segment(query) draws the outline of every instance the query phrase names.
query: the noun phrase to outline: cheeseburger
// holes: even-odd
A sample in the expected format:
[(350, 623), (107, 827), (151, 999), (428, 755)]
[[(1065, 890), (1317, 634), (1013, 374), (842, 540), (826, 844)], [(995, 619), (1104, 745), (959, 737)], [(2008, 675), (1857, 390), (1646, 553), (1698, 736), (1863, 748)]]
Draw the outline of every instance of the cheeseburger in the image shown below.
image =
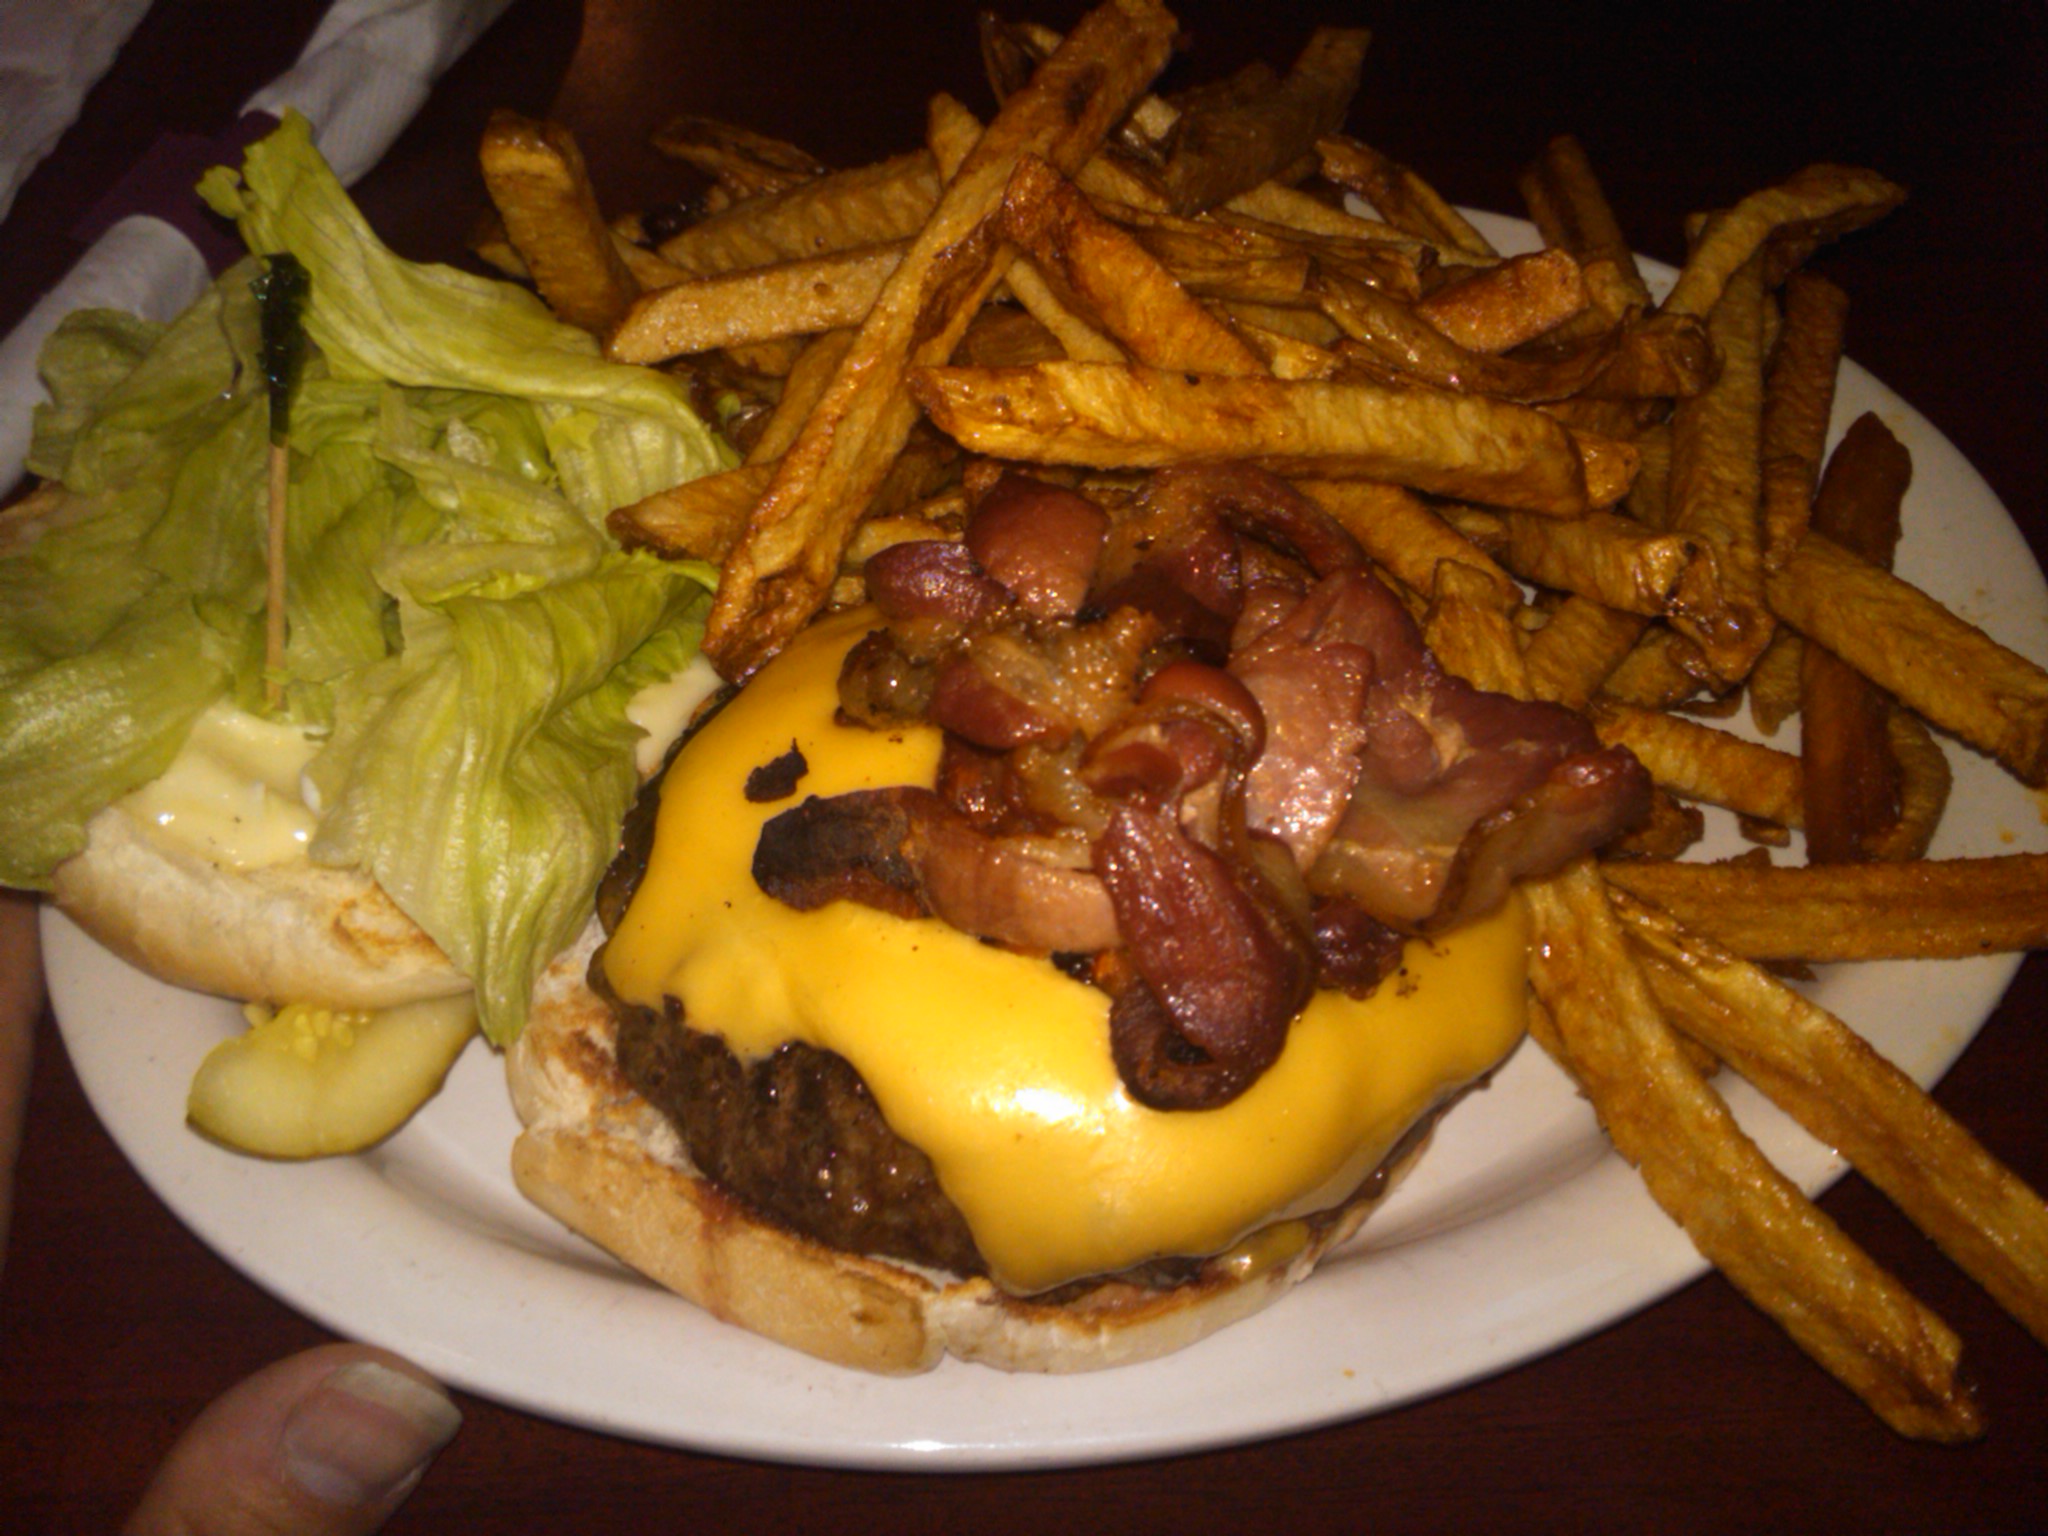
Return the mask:
[(962, 539), (897, 544), (868, 562), (869, 606), (822, 618), (696, 727), (636, 809), (598, 905), (602, 928), (549, 970), (508, 1063), (522, 1120), (513, 1169), (523, 1191), (566, 1223), (715, 1314), (825, 1358), (882, 1372), (926, 1369), (947, 1353), (1015, 1369), (1080, 1370), (1169, 1352), (1272, 1301), (1350, 1234), (1418, 1154), (1438, 1116), (1510, 1053), (1522, 1035), (1524, 920), (1511, 888), (1623, 833), (1647, 810), (1646, 775), (1569, 711), (1483, 693), (1441, 671), (1408, 614), (1339, 525), (1287, 484), (1246, 465), (1164, 469), (1138, 489), (1072, 489), (1010, 473), (984, 478)]

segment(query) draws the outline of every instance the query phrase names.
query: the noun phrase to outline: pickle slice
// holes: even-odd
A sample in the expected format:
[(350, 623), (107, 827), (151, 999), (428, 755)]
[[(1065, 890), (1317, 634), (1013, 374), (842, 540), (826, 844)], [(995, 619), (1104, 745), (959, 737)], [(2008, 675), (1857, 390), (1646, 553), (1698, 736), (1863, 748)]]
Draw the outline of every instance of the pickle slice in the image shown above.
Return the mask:
[(465, 994), (373, 1012), (334, 1010), (295, 1002), (277, 1011), (249, 1004), (250, 1031), (216, 1046), (198, 1067), (188, 1097), (188, 1119), (196, 1129), (233, 1149), (278, 1159), (303, 1159), (362, 1151), (393, 1133), (440, 1088), (450, 1067), (477, 1028), (473, 997)]

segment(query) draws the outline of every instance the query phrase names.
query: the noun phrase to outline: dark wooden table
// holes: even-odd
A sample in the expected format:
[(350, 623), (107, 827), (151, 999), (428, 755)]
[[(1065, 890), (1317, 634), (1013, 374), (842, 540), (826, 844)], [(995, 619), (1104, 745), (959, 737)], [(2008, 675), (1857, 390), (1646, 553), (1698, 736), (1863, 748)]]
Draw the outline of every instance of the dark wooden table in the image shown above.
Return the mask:
[[(1339, 1427), (1209, 1455), (1086, 1471), (922, 1478), (755, 1465), (605, 1438), (467, 1398), (468, 1425), (391, 1530), (859, 1529), (914, 1531), (1366, 1529), (2013, 1530), (2048, 1528), (2048, 1355), (1963, 1280), (1854, 1176), (1824, 1206), (1960, 1330), (1994, 1422), (1988, 1440), (1961, 1450), (1898, 1441), (1714, 1277), (1573, 1347), (1439, 1399)], [(1585, 141), (1631, 236), (1652, 256), (1678, 256), (1680, 221), (1821, 158), (1871, 164), (1912, 187), (1912, 200), (1882, 227), (1822, 258), (1854, 300), (1849, 350), (1957, 442), (2044, 551), (2044, 473), (2044, 124), (2048, 15), (2040, 5), (1546, 6), (1186, 4), (1197, 75), (1259, 56), (1284, 64), (1316, 20), (1362, 21), (1377, 34), (1351, 127), (1469, 205), (1517, 210), (1511, 174), (1553, 131)], [(554, 113), (579, 130), (608, 207), (659, 202), (675, 182), (641, 137), (664, 113), (684, 109), (746, 121), (848, 164), (914, 143), (926, 94), (941, 86), (985, 106), (969, 4), (805, 5), (779, 0), (704, 7), (675, 0), (521, 0), (445, 82), (359, 196), (374, 223), (404, 255), (454, 260), (481, 196), (473, 145), (490, 106)], [(151, 1196), (96, 1123), (46, 1020), (34, 1079), (13, 1253), (0, 1294), (0, 1529), (110, 1530), (182, 1423), (236, 1378), (324, 1335), (203, 1248)], [(72, 259), (74, 222), (160, 129), (211, 131), (295, 53), (320, 7), (311, 0), (162, 0), (0, 231), (0, 329)], [(2037, 1186), (2048, 1181), (2048, 960), (2034, 958), (1938, 1097)], [(1063, 25), (1080, 7), (1047, 0), (1039, 16)]]

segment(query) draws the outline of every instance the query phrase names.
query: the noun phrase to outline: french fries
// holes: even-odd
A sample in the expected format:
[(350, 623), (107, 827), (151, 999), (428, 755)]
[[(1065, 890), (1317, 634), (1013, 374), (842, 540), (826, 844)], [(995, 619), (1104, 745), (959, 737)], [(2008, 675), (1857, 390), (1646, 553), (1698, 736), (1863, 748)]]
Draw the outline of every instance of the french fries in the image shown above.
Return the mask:
[(873, 308), (835, 378), (787, 454), (725, 568), (706, 632), (705, 651), (730, 677), (748, 676), (821, 608), (859, 513), (905, 439), (916, 414), (905, 383), (911, 367), (947, 356), (1007, 263), (985, 224), (994, 215), (1015, 165), (1030, 153), (1073, 168), (1086, 161), (1163, 64), (1172, 36), (1172, 17), (1150, 0), (1119, 0), (1090, 13), (1021, 91), (1009, 99), (955, 175)]
[(1810, 1354), (1903, 1435), (1946, 1441), (1972, 1438), (1982, 1430), (1981, 1414), (1957, 1369), (1961, 1345), (1953, 1333), (1885, 1274), (1761, 1155), (1673, 1039), (1666, 1018), (1625, 939), (1599, 875), (1583, 864), (1528, 891), (1536, 931), (1531, 946), (1531, 981), (1554, 1030), (1558, 1058), (1589, 1096), (1617, 1150), (1637, 1167), (1653, 1195), (1725, 1275)]
[(1874, 1183), (2037, 1338), (2048, 1344), (2048, 1207), (1906, 1077), (1833, 1016), (1756, 967), (1692, 936), (1670, 918), (1622, 897), (1615, 902), (1633, 940), (1646, 954), (1653, 988), (1683, 1029), (1734, 1067)]
[[(612, 514), (627, 545), (725, 562), (705, 650), (730, 678), (743, 679), (823, 606), (858, 600), (865, 557), (902, 539), (957, 536), (977, 495), (1010, 460), (1099, 485), (1113, 507), (1143, 470), (1188, 461), (1249, 458), (1286, 476), (1349, 531), (1419, 619), (1442, 666), (1480, 686), (1584, 710), (1602, 740), (1633, 749), (1658, 785), (1651, 822), (1589, 862), (1532, 887), (1531, 1025), (1662, 1205), (1733, 1282), (1902, 1434), (1952, 1441), (1982, 1428), (1950, 1331), (1887, 1277), (1758, 1152), (1705, 1074), (1720, 1057), (1859, 1164), (2038, 1337), (2048, 1319), (2048, 1226), (2039, 1203), (1843, 1025), (1757, 967), (1972, 955), (2048, 945), (2048, 854), (1927, 860), (1950, 790), (1950, 763), (1929, 726), (1955, 734), (2031, 785), (2048, 784), (2048, 673), (1888, 571), (1889, 548), (1831, 502), (1899, 502), (1906, 468), (1859, 425), (1820, 479), (1848, 300), (1801, 264), (1826, 242), (1884, 216), (1904, 194), (1876, 172), (1822, 164), (1695, 221), (1686, 264), (1659, 305), (1577, 141), (1553, 139), (1519, 179), (1547, 248), (1507, 259), (1419, 175), (1342, 132), (1366, 44), (1363, 32), (1319, 32), (1288, 74), (1259, 67), (1180, 98), (1151, 95), (1175, 29), (1155, 0), (1111, 0), (1062, 37), (1030, 24), (982, 21), (982, 45), (1001, 110), (986, 127), (951, 96), (932, 99), (925, 148), (873, 166), (827, 172), (794, 147), (700, 120), (671, 124), (664, 142), (718, 180), (725, 206), (646, 251), (575, 198), (548, 205), (560, 229), (509, 251), (547, 292), (556, 247), (607, 278), (615, 356), (776, 364), (749, 462)], [(1704, 804), (1731, 811), (1755, 840), (1803, 850), (1807, 863), (1678, 863), (1701, 836)], [(1706, 722), (1746, 697), (1762, 731), (1801, 715), (1802, 750), (1777, 750)], [(1308, 173), (1371, 204), (1366, 218), (1319, 194)], [(1849, 493), (1874, 463), (1877, 490)]]

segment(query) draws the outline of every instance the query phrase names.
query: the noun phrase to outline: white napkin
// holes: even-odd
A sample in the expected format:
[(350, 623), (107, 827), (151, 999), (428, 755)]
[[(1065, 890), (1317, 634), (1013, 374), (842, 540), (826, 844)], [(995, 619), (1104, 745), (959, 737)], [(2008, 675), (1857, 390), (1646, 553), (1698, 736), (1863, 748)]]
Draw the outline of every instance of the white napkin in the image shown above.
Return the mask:
[[(510, 0), (336, 0), (293, 67), (249, 99), (243, 111), (279, 113), (291, 106), (313, 122), (315, 142), (345, 184), (351, 183), (373, 166), (423, 104), (434, 81), (502, 12)], [(35, 367), (43, 342), (64, 316), (79, 308), (110, 306), (165, 321), (194, 301), (208, 280), (207, 266), (187, 238), (166, 221), (136, 214), (114, 224), (0, 345), (0, 492), (18, 480), (30, 440), (33, 408), (46, 397)], [(105, 3), (101, 0), (58, 0), (62, 3)]]
[(0, 221), (6, 218), (18, 189), (76, 117), (84, 96), (110, 66), (116, 53), (149, 8), (150, 0), (0, 0)]

